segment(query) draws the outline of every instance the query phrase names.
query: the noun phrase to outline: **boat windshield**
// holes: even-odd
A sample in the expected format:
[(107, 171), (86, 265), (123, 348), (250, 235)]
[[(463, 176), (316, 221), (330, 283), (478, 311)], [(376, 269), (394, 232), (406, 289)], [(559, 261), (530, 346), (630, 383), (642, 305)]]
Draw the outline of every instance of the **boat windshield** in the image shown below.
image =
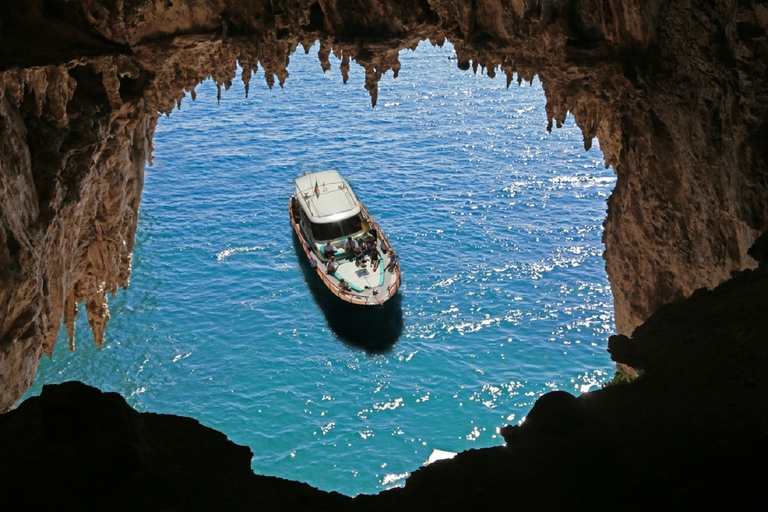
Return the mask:
[(359, 214), (354, 216), (337, 222), (325, 223), (311, 223), (313, 236), (317, 240), (329, 240), (342, 238), (362, 231), (362, 219)]

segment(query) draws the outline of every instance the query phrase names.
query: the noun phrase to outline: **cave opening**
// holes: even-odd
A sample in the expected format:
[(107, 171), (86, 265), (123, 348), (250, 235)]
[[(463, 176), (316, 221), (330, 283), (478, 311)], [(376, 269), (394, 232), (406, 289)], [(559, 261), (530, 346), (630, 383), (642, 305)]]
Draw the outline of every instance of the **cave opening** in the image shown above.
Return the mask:
[[(78, 379), (124, 395), (137, 410), (192, 416), (254, 450), (254, 472), (302, 480), (320, 488), (349, 494), (370, 493), (399, 484), (435, 450), (459, 451), (503, 444), (496, 428), (521, 422), (537, 396), (559, 388), (576, 394), (603, 385), (612, 367), (604, 342), (613, 329), (612, 304), (600, 243), (606, 200), (616, 182), (596, 144), (585, 154), (581, 133), (570, 118), (563, 128), (546, 133), (545, 97), (539, 80), (506, 89), (505, 81), (457, 69), (450, 45), (441, 48), (422, 43), (416, 52), (402, 51), (400, 77), (385, 76), (380, 85), (378, 106), (371, 110), (362, 69), (353, 65), (346, 87), (333, 59), (333, 69), (323, 74), (316, 60), (317, 47), (293, 54), (285, 88), (269, 91), (262, 81), (252, 81), (248, 98), (239, 79), (218, 103), (216, 86), (210, 80), (197, 87), (197, 99), (158, 123), (154, 166), (148, 169), (130, 287), (109, 303), (112, 315), (103, 355), (84, 342), (72, 356), (60, 342), (52, 360), (42, 361), (36, 382), (26, 396), (38, 394), (43, 384)], [(292, 245), (286, 207), (293, 178), (306, 169), (332, 168), (347, 176), (400, 253), (405, 279), (389, 346), (371, 352), (364, 344), (369, 325), (360, 325), (361, 341), (340, 339), (319, 299), (311, 294)], [(79, 321), (77, 339), (88, 340), (87, 323)]]

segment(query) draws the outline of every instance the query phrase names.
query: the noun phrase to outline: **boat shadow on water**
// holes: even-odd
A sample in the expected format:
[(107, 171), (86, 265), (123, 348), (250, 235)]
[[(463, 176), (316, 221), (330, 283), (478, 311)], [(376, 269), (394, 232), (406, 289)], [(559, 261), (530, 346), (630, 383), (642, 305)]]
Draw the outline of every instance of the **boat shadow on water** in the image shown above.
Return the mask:
[(348, 303), (335, 296), (324, 284), (313, 268), (311, 268), (295, 231), (292, 236), (294, 249), (305, 281), (315, 301), (323, 313), (329, 327), (336, 337), (349, 346), (365, 351), (369, 355), (383, 354), (389, 352), (402, 334), (404, 325), (401, 301), (401, 296), (399, 292), (381, 306), (361, 306)]

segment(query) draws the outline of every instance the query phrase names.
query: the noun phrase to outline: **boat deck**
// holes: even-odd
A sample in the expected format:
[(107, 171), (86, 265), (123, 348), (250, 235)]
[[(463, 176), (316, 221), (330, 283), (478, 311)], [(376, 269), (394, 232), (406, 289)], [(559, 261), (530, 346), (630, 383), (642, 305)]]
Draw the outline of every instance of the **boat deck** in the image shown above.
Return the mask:
[[(331, 291), (341, 299), (354, 304), (367, 305), (377, 305), (382, 304), (396, 293), (400, 285), (400, 271), (397, 256), (390, 256), (388, 251), (391, 247), (388, 241), (362, 203), (360, 207), (364, 218), (364, 233), (376, 228), (379, 237), (377, 243), (379, 258), (379, 265), (375, 271), (368, 255), (359, 262), (338, 247), (343, 241), (336, 241), (337, 250), (335, 255), (338, 266), (330, 275), (327, 270), (327, 259), (321, 246), (310, 243), (304, 237), (294, 212), (294, 205), (292, 201), (290, 207), (292, 225), (302, 244), (305, 253), (314, 266), (317, 273)], [(341, 278), (349, 285), (350, 290), (343, 290), (340, 286)]]
[(337, 270), (333, 275), (336, 279), (344, 279), (356, 291), (360, 292), (367, 288), (373, 288), (382, 286), (385, 282), (386, 278), (384, 265), (379, 265), (378, 269), (374, 270), (373, 265), (368, 263), (364, 266), (360, 266), (353, 262), (345, 262), (339, 266)]

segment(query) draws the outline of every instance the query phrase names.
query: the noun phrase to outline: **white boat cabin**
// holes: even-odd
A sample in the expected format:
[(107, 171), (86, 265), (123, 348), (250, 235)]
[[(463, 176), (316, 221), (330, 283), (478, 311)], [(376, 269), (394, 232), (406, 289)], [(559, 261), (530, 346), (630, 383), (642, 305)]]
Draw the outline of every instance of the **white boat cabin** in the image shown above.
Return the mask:
[(367, 230), (362, 217), (360, 204), (355, 194), (345, 179), (334, 169), (315, 173), (308, 173), (295, 180), (296, 194), (303, 213), (311, 230), (311, 235), (317, 252), (324, 258), (324, 253), (320, 250), (326, 241), (340, 242), (335, 244), (339, 250), (341, 242), (349, 236), (357, 237)]

